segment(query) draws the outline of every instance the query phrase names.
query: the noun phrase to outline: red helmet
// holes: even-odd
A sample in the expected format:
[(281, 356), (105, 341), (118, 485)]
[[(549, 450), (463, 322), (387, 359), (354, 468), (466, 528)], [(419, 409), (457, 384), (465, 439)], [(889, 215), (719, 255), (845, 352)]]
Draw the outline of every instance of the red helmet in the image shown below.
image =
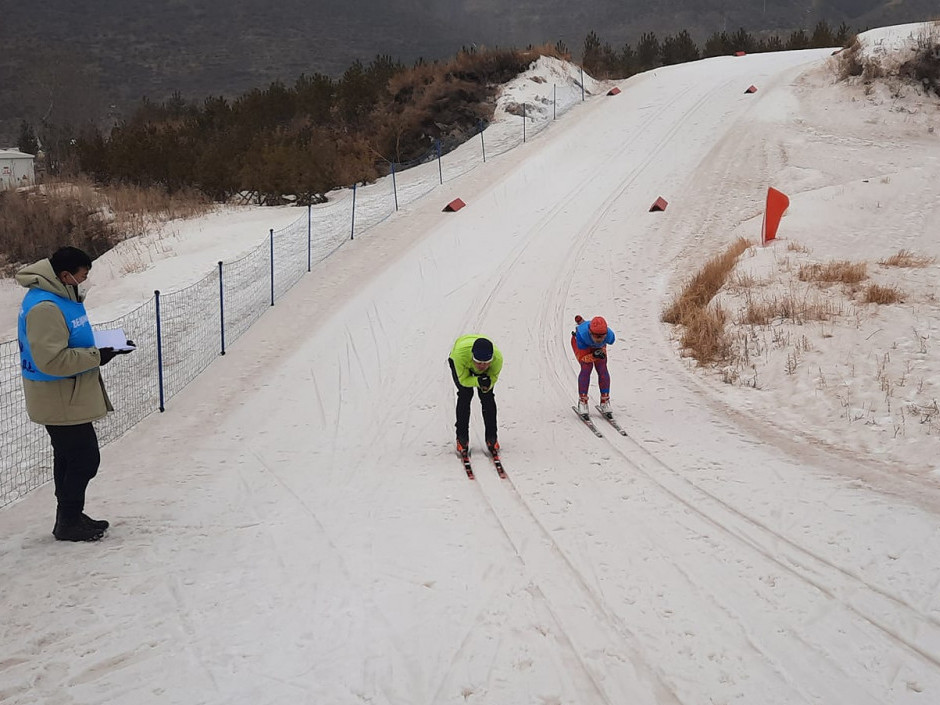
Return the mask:
[(592, 318), (589, 325), (589, 332), (593, 335), (599, 336), (607, 334), (608, 328), (606, 320), (602, 316), (597, 316)]

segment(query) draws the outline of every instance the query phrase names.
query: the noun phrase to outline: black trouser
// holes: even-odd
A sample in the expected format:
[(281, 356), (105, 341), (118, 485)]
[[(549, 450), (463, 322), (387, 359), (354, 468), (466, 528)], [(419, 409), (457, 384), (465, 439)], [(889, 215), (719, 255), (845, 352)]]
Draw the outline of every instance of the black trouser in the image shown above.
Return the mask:
[[(447, 358), (457, 390), (456, 417), (456, 435), (458, 439), (469, 440), (469, 429), (470, 411), (474, 388), (461, 385), (452, 359)], [(497, 441), (497, 408), (494, 393), (492, 389), (487, 393), (477, 388), (478, 393), (481, 403), (485, 429), (485, 440), (492, 441)]]
[(60, 510), (68, 520), (75, 519), (83, 512), (87, 485), (97, 473), (100, 461), (98, 441), (93, 425), (89, 422), (85, 424), (61, 426), (49, 425), (45, 427), (50, 436), (54, 453), (54, 474), (55, 492)]

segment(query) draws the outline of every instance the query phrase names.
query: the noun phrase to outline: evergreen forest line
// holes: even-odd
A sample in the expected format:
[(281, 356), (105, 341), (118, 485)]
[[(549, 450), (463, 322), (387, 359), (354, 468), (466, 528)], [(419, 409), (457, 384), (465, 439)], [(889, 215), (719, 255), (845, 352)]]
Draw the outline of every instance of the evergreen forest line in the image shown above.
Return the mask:
[[(196, 190), (214, 201), (227, 202), (238, 196), (269, 204), (284, 203), (287, 195), (298, 204), (321, 202), (331, 189), (374, 180), (388, 173), (392, 164), (405, 165), (454, 148), (485, 127), (492, 118), (498, 87), (527, 69), (541, 54), (571, 60), (569, 49), (562, 42), (523, 50), (464, 48), (451, 60), (430, 63), (420, 60), (409, 68), (387, 56), (378, 56), (367, 64), (357, 60), (337, 80), (319, 73), (300, 76), (291, 87), (279, 81), (231, 99), (212, 95), (199, 103), (185, 100), (178, 92), (161, 104), (143, 99), (130, 116), (107, 131), (88, 125), (22, 123), (18, 148), (34, 155), (42, 144), (40, 172), (58, 176), (88, 175), (98, 184), (124, 184), (165, 189), (169, 193)], [(845, 23), (835, 30), (822, 20), (811, 33), (798, 29), (784, 39), (778, 35), (756, 38), (742, 28), (733, 33), (714, 33), (700, 50), (686, 29), (660, 39), (652, 32), (643, 34), (635, 47), (627, 44), (616, 51), (593, 31), (583, 41), (581, 67), (596, 79), (620, 80), (662, 66), (729, 54), (847, 46), (855, 38)]]

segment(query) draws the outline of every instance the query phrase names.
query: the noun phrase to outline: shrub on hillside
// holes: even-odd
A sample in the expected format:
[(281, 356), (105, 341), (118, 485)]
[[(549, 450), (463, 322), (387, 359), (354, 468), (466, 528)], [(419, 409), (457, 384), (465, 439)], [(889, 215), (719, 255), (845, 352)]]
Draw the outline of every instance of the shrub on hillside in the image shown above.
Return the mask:
[(918, 41), (914, 56), (899, 67), (899, 74), (903, 77), (920, 83), (926, 92), (932, 92), (940, 98), (940, 36), (934, 34), (925, 36)]
[(561, 56), (559, 47), (548, 45), (523, 51), (512, 50), (464, 49), (451, 61), (419, 64), (392, 77), (387, 84), (391, 102), (375, 112), (375, 148), (386, 160), (405, 163), (425, 156), (439, 139), (444, 153), (458, 146), (478, 131), (481, 122), (485, 124), (492, 118), (498, 87), (526, 70), (541, 56)]
[(869, 83), (874, 80), (885, 76), (885, 70), (878, 60), (864, 56), (860, 41), (856, 37), (848, 47), (844, 49), (837, 55), (836, 66), (836, 72), (839, 80), (846, 80), (852, 77), (860, 77), (864, 83)]
[(85, 250), (94, 258), (109, 250), (115, 243), (128, 237), (144, 235), (158, 222), (201, 215), (213, 207), (199, 192), (184, 190), (171, 195), (164, 189), (135, 187), (127, 183), (97, 188), (89, 177), (68, 180), (47, 179), (42, 186), (30, 189), (0, 190), (0, 252), (4, 253), (0, 266), (0, 273), (7, 274), (20, 265), (27, 264), (47, 256), (60, 246), (69, 245)]
[(932, 92), (940, 98), (940, 24), (933, 24), (915, 40), (911, 57), (900, 63), (893, 62), (865, 55), (861, 44), (856, 37), (847, 48), (840, 52), (836, 61), (836, 72), (840, 81), (858, 76), (866, 85), (878, 79), (893, 77), (920, 84), (927, 93)]
[(99, 209), (90, 208), (70, 194), (45, 193), (35, 190), (7, 190), (0, 191), (0, 251), (2, 255), (0, 270), (5, 274), (10, 274), (21, 266), (49, 256), (58, 248), (64, 246), (78, 247), (88, 253), (93, 259), (110, 249), (117, 240), (116, 234)]

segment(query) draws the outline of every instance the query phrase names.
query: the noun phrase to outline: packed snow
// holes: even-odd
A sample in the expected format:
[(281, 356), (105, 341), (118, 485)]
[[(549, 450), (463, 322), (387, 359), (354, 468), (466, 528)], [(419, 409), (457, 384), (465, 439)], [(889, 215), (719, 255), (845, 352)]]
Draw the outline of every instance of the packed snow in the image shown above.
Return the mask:
[[(5, 608), (0, 640), (0, 702), (15, 704), (531, 703), (537, 705), (602, 703), (921, 704), (940, 700), (940, 560), (932, 544), (940, 531), (937, 398), (940, 381), (938, 274), (940, 211), (940, 101), (910, 86), (837, 82), (832, 49), (716, 58), (660, 69), (617, 83), (623, 93), (607, 97), (602, 85), (523, 145), (482, 162), (473, 139), (447, 158), (468, 167), (429, 191), (340, 249), (305, 277), (187, 389), (102, 452), (102, 470), (89, 487), (87, 512), (113, 522), (100, 544), (63, 544), (51, 537), (55, 501), (50, 483), (0, 511), (0, 552)], [(302, 215), (287, 208), (221, 211), (123, 246), (94, 265), (89, 300), (92, 319), (105, 321), (162, 288), (182, 287)], [(739, 236), (752, 242), (719, 300), (732, 313), (752, 298), (822, 299), (835, 314), (824, 320), (777, 319), (762, 327), (737, 326), (749, 354), (718, 368), (701, 368), (683, 354), (661, 313), (690, 275)], [(484, 452), (478, 402), (470, 425), (476, 481), (468, 481), (453, 451), (454, 389), (445, 360), (456, 337), (475, 332), (491, 337), (507, 361), (496, 389), (506, 481), (498, 478)], [(575, 314), (605, 316), (619, 339), (610, 349), (613, 406), (628, 438), (595, 417), (604, 438), (595, 438), (573, 414), (577, 368), (568, 344)], [(842, 260), (865, 264), (871, 281), (904, 291), (899, 304), (863, 304), (856, 289), (799, 280), (800, 266)], [(559, 66), (546, 60), (506, 89), (506, 100), (545, 98)], [(776, 241), (759, 245), (763, 199), (769, 185), (791, 198)], [(906, 46), (930, 26), (908, 25), (866, 32), (867, 49)], [(903, 249), (918, 256), (918, 268), (879, 265)], [(0, 293), (14, 310), (22, 294), (6, 284)], [(440, 211), (454, 196), (469, 204), (456, 214)], [(503, 109), (493, 135), (520, 118)], [(648, 212), (659, 195), (670, 203), (664, 212)]]

